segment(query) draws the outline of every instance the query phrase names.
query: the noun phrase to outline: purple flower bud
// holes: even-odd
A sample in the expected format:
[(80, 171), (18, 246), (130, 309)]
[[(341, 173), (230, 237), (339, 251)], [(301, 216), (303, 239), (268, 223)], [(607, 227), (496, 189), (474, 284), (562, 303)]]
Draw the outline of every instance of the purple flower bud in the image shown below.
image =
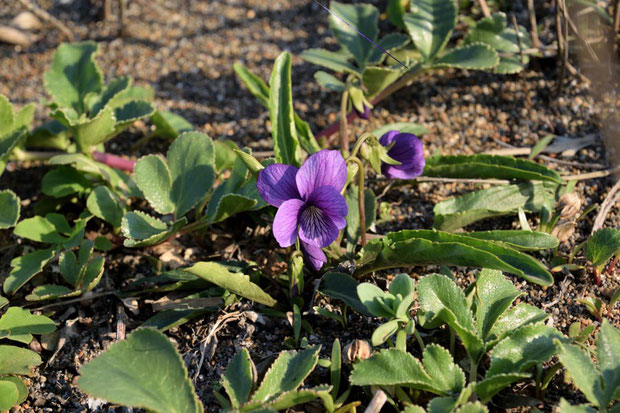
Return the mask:
[(359, 118), (366, 120), (368, 120), (370, 115), (370, 107), (365, 104), (364, 105), (364, 112), (361, 112), (356, 109), (355, 110), (358, 115)]
[(422, 174), (425, 165), (425, 161), (422, 143), (416, 135), (408, 133), (401, 133), (395, 129), (384, 134), (379, 141), (385, 147), (392, 145), (387, 153), (389, 157), (401, 163), (400, 165), (391, 165), (383, 163), (381, 168), (382, 174), (391, 179), (412, 179)]
[(329, 246), (339, 236), (339, 231), (345, 227), (348, 209), (344, 196), (340, 193), (346, 183), (347, 171), (344, 159), (338, 151), (322, 150), (310, 156), (300, 168), (291, 165), (273, 164), (260, 171), (257, 182), (257, 189), (263, 199), (269, 204), (278, 208), (273, 225), (273, 233), (280, 246), (287, 247), (295, 244), (299, 237), (302, 249), (314, 270), (319, 270), (327, 260), (321, 248)]

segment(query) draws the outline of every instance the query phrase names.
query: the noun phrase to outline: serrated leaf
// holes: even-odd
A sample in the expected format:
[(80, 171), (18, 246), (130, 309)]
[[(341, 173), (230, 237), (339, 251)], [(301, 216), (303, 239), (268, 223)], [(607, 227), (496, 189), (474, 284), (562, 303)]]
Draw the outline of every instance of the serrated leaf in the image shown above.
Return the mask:
[(103, 87), (100, 95), (95, 97), (90, 105), (89, 104), (91, 114), (96, 115), (116, 96), (130, 87), (132, 82), (132, 78), (125, 76), (112, 79), (109, 83), (104, 86)]
[(151, 116), (155, 113), (155, 107), (150, 103), (143, 100), (133, 100), (135, 101), (130, 101), (121, 106), (114, 108), (114, 115), (116, 119), (115, 131), (118, 132), (135, 121), (141, 119)]
[(525, 326), (513, 332), (506, 338), (498, 343), (493, 350), (491, 357), (491, 363), (485, 375), (485, 379), (492, 377), (499, 374), (509, 374), (522, 372), (537, 364), (545, 361), (552, 357), (555, 353), (555, 348), (554, 339), (563, 339), (562, 334), (554, 328), (546, 326), (542, 324), (535, 324)]
[(0, 330), (8, 335), (6, 338), (26, 344), (29, 344), (32, 339), (32, 334), (43, 334), (53, 332), (56, 328), (55, 322), (47, 317), (40, 315), (32, 315), (29, 310), (18, 307), (9, 307), (5, 313), (0, 319)]
[(190, 132), (194, 129), (193, 125), (181, 116), (171, 112), (162, 110), (158, 110), (149, 118), (155, 127), (154, 135), (167, 139), (175, 139), (180, 135), (186, 132)]
[(488, 413), (488, 409), (486, 406), (479, 402), (473, 402), (475, 403), (470, 402), (470, 403), (465, 404), (456, 410), (455, 413)]
[[(385, 51), (392, 52), (401, 49), (409, 43), (410, 39), (406, 34), (400, 33), (389, 33), (384, 37), (377, 42), (378, 45), (382, 47)], [(385, 59), (387, 59), (386, 55), (381, 49), (377, 47), (373, 47), (370, 53), (367, 64), (379, 64)]]
[(329, 272), (324, 275), (318, 290), (320, 293), (332, 298), (341, 300), (359, 313), (370, 317), (371, 315), (366, 308), (358, 298), (357, 289), (359, 283), (348, 275), (343, 273), (333, 272)]
[(495, 394), (517, 381), (530, 377), (531, 373), (499, 373), (482, 380), (476, 384), (476, 392), (483, 402), (488, 402)]
[(437, 264), (480, 267), (494, 269), (518, 275), (531, 282), (543, 285), (549, 285), (553, 284), (553, 278), (546, 268), (539, 262), (530, 256), (508, 247), (501, 243), (481, 240), (463, 235), (430, 230), (405, 230), (387, 234), (384, 238), (370, 241), (362, 251), (361, 266), (356, 269), (355, 275), (360, 276), (373, 271), (388, 268), (395, 268), (419, 265)]
[(125, 208), (119, 197), (106, 186), (101, 185), (95, 188), (91, 193), (87, 199), (87, 208), (93, 215), (111, 224), (115, 228), (120, 227), (122, 218), (125, 212)]
[(142, 328), (133, 332), (123, 341), (113, 343), (108, 350), (82, 367), (77, 384), (80, 389), (91, 396), (127, 406), (146, 409), (159, 413), (176, 413), (203, 412), (203, 407), (196, 395), (182, 359), (167, 337), (155, 330)]
[(471, 44), (465, 46), (459, 47), (451, 50), (439, 58), (433, 63), (433, 67), (447, 67), (463, 69), (484, 70), (493, 69), (498, 65), (500, 60), (498, 54), (490, 46), (483, 44)]
[(136, 182), (138, 186), (153, 209), (161, 214), (168, 214), (173, 212), (175, 207), (171, 198), (172, 182), (172, 177), (165, 159), (158, 155), (148, 155), (139, 159), (136, 163), (134, 171)]
[(300, 55), (301, 58), (309, 62), (329, 69), (339, 73), (345, 73), (352, 74), (359, 78), (362, 78), (362, 73), (348, 61), (348, 58), (345, 54), (333, 52), (323, 49), (313, 48), (315, 49), (305, 49)]
[(115, 128), (117, 121), (114, 112), (110, 107), (106, 107), (98, 113), (96, 117), (71, 125), (74, 138), (79, 148), (83, 152), (89, 152), (91, 147), (102, 143), (112, 137), (115, 132)]
[(97, 94), (101, 91), (103, 83), (103, 76), (96, 64), (94, 58), (98, 51), (98, 45), (94, 42), (82, 42), (84, 43), (61, 44), (55, 52), (50, 70), (45, 73), (44, 78), (45, 89), (54, 99), (59, 106), (72, 108), (79, 113), (84, 113), (86, 109), (84, 98), (91, 93)]
[(190, 211), (199, 201), (205, 197), (215, 181), (215, 151), (212, 139), (205, 134), (194, 132), (189, 132), (182, 135), (171, 144), (167, 156), (172, 182), (171, 199), (175, 206), (174, 215), (178, 218)]
[(605, 405), (606, 407), (608, 401), (604, 394), (603, 385), (601, 380), (600, 371), (587, 354), (578, 347), (574, 345), (564, 344), (556, 340), (558, 351), (557, 356), (570, 375), (571, 379), (588, 400), (598, 406)]
[(471, 358), (478, 362), (484, 351), (482, 340), (477, 336), (473, 321), (473, 316), (470, 310), (464, 293), (450, 278), (437, 274), (424, 276), (419, 282), (417, 289), (420, 308), (424, 315), (424, 326), (431, 327), (446, 323), (457, 333)]
[(25, 219), (18, 223), (14, 230), (15, 235), (35, 241), (44, 243), (57, 244), (63, 243), (67, 241), (67, 238), (59, 234), (59, 227), (45, 217), (35, 216), (34, 217)]
[(415, 135), (419, 137), (424, 135), (428, 133), (428, 129), (421, 125), (413, 123), (405, 122), (398, 122), (384, 125), (372, 131), (372, 135), (379, 138), (384, 134), (392, 130), (397, 130), (401, 133), (410, 133)]
[(21, 208), (19, 197), (12, 191), (7, 189), (0, 191), (0, 229), (6, 229), (15, 226), (19, 220)]
[(403, 17), (404, 24), (416, 47), (420, 52), (426, 61), (430, 61), (445, 47), (456, 24), (457, 16), (457, 8), (453, 0), (419, 0), (411, 4), (411, 13), (406, 13)]
[(547, 181), (563, 185), (564, 182), (560, 175), (555, 171), (531, 161), (507, 156), (479, 154), (475, 155), (435, 156), (427, 159), (423, 175), (431, 177), (459, 178), (532, 180)]
[(122, 220), (121, 227), (124, 237), (140, 240), (146, 239), (159, 234), (169, 229), (165, 223), (144, 213), (137, 211), (133, 211), (125, 214)]
[(275, 157), (278, 162), (286, 164), (299, 166), (301, 162), (301, 153), (294, 118), (294, 112), (292, 98), (291, 71), (291, 56), (289, 52), (284, 52), (275, 60), (270, 82), (270, 91), (269, 104), (270, 116), (272, 124), (272, 133)]
[[(330, 1), (330, 10), (340, 18), (336, 18), (334, 15), (330, 14), (329, 19), (330, 27), (339, 44), (349, 52), (355, 59), (360, 68), (364, 68), (375, 46), (358, 34), (358, 30), (371, 40), (376, 42), (379, 33), (378, 24), (379, 13), (376, 7), (369, 4), (346, 4), (334, 1)], [(349, 23), (345, 24), (343, 20)]]
[(540, 212), (547, 198), (555, 199), (556, 184), (545, 182), (531, 182), (527, 183), (500, 186), (468, 193), (436, 204), (434, 208), (435, 222), (434, 226), (438, 229), (452, 231), (483, 219), (515, 214), (517, 214), (520, 207), (526, 212)]
[(507, 310), (515, 299), (522, 294), (509, 280), (504, 277), (500, 271), (484, 269), (480, 273), (476, 282), (476, 291), (475, 295), (476, 303), (476, 325), (479, 337), (486, 342), (491, 331), (496, 322)]
[(465, 377), (464, 373), (459, 366), (455, 364), (452, 356), (449, 351), (436, 344), (430, 344), (425, 347), (422, 361), (425, 369), (428, 373), (432, 380), (434, 388), (444, 394), (458, 395), (462, 390), (465, 385)]
[(30, 375), (32, 366), (33, 367), (40, 365), (42, 361), (38, 354), (30, 350), (8, 345), (0, 345), (0, 375), (15, 374), (26, 375)]
[(608, 260), (620, 250), (620, 230), (616, 228), (606, 228), (596, 231), (588, 240), (585, 249), (585, 254), (588, 259), (594, 266), (599, 267), (603, 266)]
[(216, 172), (219, 173), (224, 170), (233, 168), (235, 162), (239, 156), (237, 151), (245, 154), (245, 152), (241, 152), (237, 144), (230, 140), (214, 140), (215, 154), (215, 158)]
[(562, 397), (559, 404), (559, 408), (561, 413), (596, 413), (596, 410), (586, 404), (572, 405)]
[(421, 363), (410, 354), (397, 349), (389, 349), (375, 353), (369, 358), (361, 361), (355, 364), (350, 377), (350, 381), (352, 385), (364, 386), (368, 385), (389, 386), (397, 385), (410, 387), (423, 390), (434, 391), (434, 386), (432, 379), (424, 369)]
[(3, 288), (5, 293), (10, 294), (14, 293), (33, 277), (42, 271), (43, 267), (53, 258), (56, 252), (54, 248), (49, 248), (51, 249), (39, 250), (13, 259), (10, 264), (12, 268), (10, 274), (4, 282)]
[(235, 272), (230, 272), (227, 268), (220, 264), (213, 262), (199, 262), (193, 266), (185, 269), (184, 270), (235, 294), (271, 307), (275, 305), (276, 301), (258, 286), (250, 281), (248, 276), (244, 274)]
[[(314, 388), (285, 392), (278, 396), (265, 407), (267, 409), (273, 409), (273, 411), (281, 411), (292, 408), (297, 405), (307, 403), (317, 398), (321, 398), (325, 401), (326, 399), (331, 401), (329, 394), (331, 387), (329, 386), (319, 386)], [(254, 412), (257, 410), (250, 410)]]
[(439, 413), (452, 412), (457, 405), (457, 401), (451, 397), (436, 397), (429, 402), (427, 407), (427, 411), (422, 410), (423, 413)]
[(243, 348), (233, 358), (230, 362), (222, 378), (222, 384), (230, 398), (232, 407), (237, 408), (248, 400), (253, 386), (254, 379), (253, 374), (252, 361), (249, 353), (247, 349)]
[(272, 400), (279, 395), (285, 392), (296, 390), (315, 367), (318, 361), (318, 354), (321, 346), (315, 346), (298, 352), (294, 351), (288, 351), (282, 352), (268, 370), (261, 384), (252, 397), (251, 401), (264, 403)]
[(401, 67), (396, 68), (376, 67), (372, 66), (365, 69), (363, 73), (362, 82), (366, 91), (366, 95), (370, 100), (376, 96), (390, 85), (398, 80), (405, 72)]

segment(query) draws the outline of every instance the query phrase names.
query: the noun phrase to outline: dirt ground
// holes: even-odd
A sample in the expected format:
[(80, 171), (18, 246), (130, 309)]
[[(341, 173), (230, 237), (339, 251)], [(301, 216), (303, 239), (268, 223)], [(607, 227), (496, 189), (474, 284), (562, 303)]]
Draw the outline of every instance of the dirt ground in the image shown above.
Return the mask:
[[(129, 1), (127, 38), (117, 38), (117, 21), (103, 22), (102, 0), (38, 0), (40, 5), (68, 25), (78, 38), (100, 42), (99, 62), (106, 79), (120, 75), (131, 75), (137, 84), (151, 85), (156, 91), (155, 105), (180, 114), (213, 138), (227, 138), (261, 151), (271, 149), (267, 111), (239, 83), (231, 67), (238, 60), (267, 80), (274, 60), (283, 49), (293, 53), (293, 94), (297, 111), (318, 132), (334, 120), (339, 104), (337, 95), (319, 88), (312, 76), (318, 68), (299, 59), (299, 53), (309, 47), (334, 48), (334, 40), (330, 38), (326, 14), (310, 0), (178, 0)], [(426, 154), (473, 154), (508, 146), (529, 147), (549, 133), (577, 138), (593, 134), (599, 138), (609, 119), (601, 115), (600, 103), (591, 95), (591, 87), (578, 76), (568, 77), (560, 95), (556, 95), (558, 71), (554, 59), (541, 59), (519, 75), (502, 76), (488, 73), (446, 70), (424, 76), (374, 109), (370, 122), (354, 121), (353, 132), (357, 135), (389, 122), (415, 122), (426, 126), (430, 132), (422, 138)], [(81, 366), (116, 340), (118, 320), (122, 320), (129, 332), (153, 314), (150, 306), (141, 301), (136, 315), (115, 296), (106, 294), (155, 271), (150, 258), (155, 251), (117, 248), (107, 256), (105, 278), (94, 292), (94, 299), (45, 309), (59, 325), (62, 347), (56, 352), (41, 350), (44, 363), (30, 379), (30, 396), (17, 412), (98, 412), (125, 411), (88, 398), (72, 385)], [(234, 320), (217, 333), (217, 346), (198, 371), (205, 337), (222, 313), (210, 313), (169, 332), (187, 363), (198, 393), (208, 411), (219, 410), (211, 392), (236, 349), (247, 346), (260, 371), (284, 348), (283, 339), (293, 334), (287, 320), (264, 315)], [(217, 226), (203, 239), (181, 237), (179, 251), (191, 261), (222, 258), (255, 260), (268, 274), (283, 272), (283, 250), (279, 250), (267, 227), (260, 228), (257, 236), (249, 240), (246, 229), (254, 224), (244, 217)], [(60, 40), (57, 31), (47, 28), (40, 32), (40, 41), (25, 49), (0, 43), (0, 91), (18, 106), (47, 99), (41, 79)], [(606, 278), (598, 289), (586, 273), (560, 274), (553, 287), (543, 288), (512, 278), (525, 294), (522, 300), (544, 307), (552, 316), (551, 323), (566, 334), (571, 323), (579, 320), (585, 325), (597, 322), (576, 300), (592, 292), (607, 301), (620, 284), (616, 272)], [(397, 229), (431, 228), (433, 220), (432, 207), (439, 201), (478, 188), (472, 184), (424, 183), (395, 186), (379, 200), (391, 203), (394, 219), (376, 226), (378, 234)], [(323, 345), (322, 354), (327, 355), (335, 337), (345, 344), (355, 338), (368, 339), (377, 321), (353, 315), (344, 331), (337, 323), (314, 315), (307, 316), (314, 329), (307, 340)], [(10, 165), (0, 179), (0, 188), (10, 188), (30, 204), (36, 202), (45, 167), (33, 162)], [(601, 141), (568, 159), (543, 159), (539, 161), (561, 173), (579, 174), (607, 168), (612, 164)], [(141, 122), (107, 145), (111, 153), (136, 156), (165, 150), (167, 142), (153, 141), (132, 154), (128, 148), (151, 127)], [(576, 189), (585, 207), (602, 202), (614, 179), (606, 177), (579, 181)], [(9, 231), (0, 231), (0, 281), (8, 272), (10, 259), (22, 253), (23, 247)], [(536, 406), (547, 412), (561, 397), (584, 401), (559, 374), (551, 384), (546, 403)], [(595, 213), (580, 222), (574, 235), (560, 250), (564, 254), (588, 237)], [(509, 393), (533, 394), (530, 382), (506, 392), (491, 409), (505, 412), (517, 399)], [(20, 9), (17, 1), (0, 3), (0, 23), (7, 23)], [(478, 223), (472, 229), (516, 228), (512, 218)], [(608, 216), (605, 226), (620, 226), (617, 205)], [(246, 303), (233, 306), (227, 312), (261, 310)], [(465, 285), (471, 280), (473, 272), (458, 271), (458, 280)], [(45, 106), (37, 104), (37, 123), (48, 117)], [(620, 313), (616, 308), (607, 315), (616, 326), (620, 326)], [(410, 270), (415, 278), (434, 270), (430, 267)], [(373, 182), (378, 194), (383, 191), (385, 182)], [(24, 216), (33, 215), (32, 206), (24, 207)], [(371, 1), (383, 11), (386, 1)], [(385, 283), (385, 273), (375, 279), (380, 284)], [(319, 369), (318, 381), (326, 376), (324, 369)], [(339, 306), (324, 299), (323, 306)], [(40, 276), (26, 290), (45, 278)], [(551, 257), (538, 255), (544, 262)]]

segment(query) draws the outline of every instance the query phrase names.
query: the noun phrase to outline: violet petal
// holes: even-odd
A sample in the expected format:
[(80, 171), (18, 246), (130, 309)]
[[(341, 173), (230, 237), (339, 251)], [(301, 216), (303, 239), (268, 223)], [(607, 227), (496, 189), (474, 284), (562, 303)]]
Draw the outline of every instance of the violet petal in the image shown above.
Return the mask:
[(384, 163), (382, 166), (382, 172), (386, 177), (394, 179), (412, 179), (422, 174), (425, 164), (423, 146), (420, 140), (415, 135), (407, 133), (401, 133), (388, 136), (384, 135), (386, 141), (390, 141), (393, 145), (386, 154), (395, 160), (402, 163), (399, 165), (389, 165)]
[(321, 248), (329, 245), (338, 238), (339, 230), (328, 214), (324, 211), (317, 207), (312, 205), (306, 205), (299, 217), (299, 227), (298, 234), (300, 239), (305, 242)]
[(308, 198), (307, 203), (309, 205), (313, 205), (326, 213), (339, 230), (346, 227), (346, 218), (348, 211), (348, 207), (344, 196), (332, 186), (322, 186), (313, 191)]
[(298, 233), (297, 229), (299, 220), (300, 213), (305, 204), (302, 200), (296, 199), (291, 199), (282, 203), (278, 209), (273, 222), (273, 232), (274, 236), (281, 247), (287, 247), (292, 245), (296, 242)]
[(315, 246), (310, 244), (308, 244), (302, 241), (301, 244), (301, 248), (311, 267), (317, 272), (323, 265), (323, 264), (327, 262), (327, 258), (321, 248)]
[(341, 154), (335, 150), (322, 150), (307, 158), (303, 165), (300, 168), (296, 176), (297, 188), (302, 197), (306, 198), (317, 188), (328, 185), (334, 187), (337, 191), (341, 191), (346, 182), (347, 176), (347, 171), (345, 161)]
[(301, 197), (297, 188), (295, 177), (298, 171), (297, 167), (291, 165), (277, 164), (272, 164), (261, 170), (259, 173), (257, 181), (257, 188), (259, 193), (264, 200), (272, 206), (279, 207), (284, 202), (290, 199), (300, 199)]

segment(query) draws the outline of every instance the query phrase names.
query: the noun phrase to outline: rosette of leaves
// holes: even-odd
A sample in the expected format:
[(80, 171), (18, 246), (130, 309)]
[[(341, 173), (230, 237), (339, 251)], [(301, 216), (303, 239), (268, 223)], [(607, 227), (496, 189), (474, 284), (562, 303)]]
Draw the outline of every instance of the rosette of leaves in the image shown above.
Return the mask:
[[(38, 354), (28, 349), (8, 344), (0, 344), (0, 411), (7, 411), (25, 401), (28, 394), (28, 388), (19, 375), (30, 375), (33, 368), (41, 364), (41, 359)], [(33, 340), (33, 334), (44, 334), (52, 332), (56, 329), (55, 323), (50, 319), (44, 316), (31, 314), (29, 310), (18, 307), (9, 307), (0, 320), (0, 340), (7, 340), (27, 345)], [(4, 307), (8, 301), (0, 296), (0, 308)]]
[[(92, 216), (84, 212), (71, 226), (63, 215), (52, 213), (43, 216), (37, 216), (20, 221), (14, 229), (14, 234), (23, 238), (42, 244), (46, 244), (48, 248), (38, 249), (13, 259), (10, 264), (12, 270), (3, 285), (4, 293), (13, 294), (22, 287), (33, 277), (43, 271), (46, 265), (59, 258), (60, 276), (73, 287), (69, 288), (62, 285), (43, 285), (35, 288), (31, 294), (27, 296), (27, 300), (39, 300), (75, 296), (91, 290), (98, 284), (103, 273), (104, 258), (93, 253), (95, 242), (84, 239), (85, 226)], [(98, 244), (99, 249), (107, 248), (104, 242)], [(79, 251), (77, 257), (72, 250), (79, 247)]]
[[(464, 373), (447, 350), (435, 344), (425, 346), (421, 362), (410, 354), (398, 349), (384, 350), (356, 364), (351, 375), (351, 383), (355, 385), (402, 386), (433, 393), (442, 397), (433, 400), (429, 406), (430, 411), (452, 411), (467, 400), (474, 393), (485, 403), (501, 390), (516, 381), (531, 377), (528, 370), (552, 357), (555, 353), (554, 340), (564, 340), (557, 330), (540, 323), (548, 317), (542, 310), (524, 303), (511, 307), (512, 302), (522, 294), (499, 271), (483, 270), (467, 294), (449, 277), (437, 274), (422, 277), (417, 286), (419, 306), (418, 316), (422, 327), (432, 329), (446, 323), (460, 339), (469, 359), (469, 375), (467, 383)], [(478, 366), (484, 355), (490, 352), (490, 364), (481, 380), (478, 376)], [(442, 406), (442, 410), (435, 410), (436, 406)]]
[(605, 228), (597, 231), (588, 239), (585, 245), (585, 255), (595, 269), (596, 274), (600, 274), (603, 268), (610, 259), (620, 251), (620, 228)]
[(46, 90), (53, 100), (49, 105), (51, 109), (51, 116), (57, 123), (46, 126), (46, 130), (67, 131), (74, 138), (78, 151), (87, 152), (110, 139), (139, 119), (147, 118), (156, 111), (149, 101), (153, 96), (152, 90), (131, 85), (132, 81), (128, 76), (112, 79), (108, 84), (104, 84), (102, 72), (95, 61), (95, 57), (99, 49), (97, 44), (93, 42), (82, 43), (63, 44), (55, 51), (51, 68), (45, 73), (44, 82)]
[(558, 244), (557, 238), (549, 234), (531, 231), (503, 230), (460, 233), (450, 233), (432, 230), (404, 230), (388, 234), (382, 238), (372, 240), (361, 250), (357, 268), (354, 275), (358, 277), (373, 271), (390, 268), (410, 267), (420, 265), (450, 265), (489, 268), (515, 274), (531, 282), (542, 285), (552, 285), (553, 276), (543, 264), (523, 251), (555, 248)]
[(281, 353), (265, 374), (260, 384), (257, 385), (257, 373), (248, 351), (244, 348), (232, 359), (221, 380), (221, 384), (229, 399), (216, 392), (214, 394), (226, 412), (252, 412), (257, 411), (274, 412), (288, 409), (301, 404), (307, 403), (318, 398), (322, 399), (327, 411), (333, 411), (332, 399), (330, 394), (331, 386), (321, 386), (304, 389), (299, 389), (303, 382), (318, 364), (320, 347), (316, 346), (299, 351), (286, 351)]
[[(137, 211), (128, 212), (123, 216), (121, 228), (126, 239), (124, 244), (129, 247), (151, 246), (165, 241), (184, 229), (188, 223), (187, 214), (198, 205), (197, 221), (189, 225), (194, 229), (221, 221), (239, 212), (258, 209), (265, 206), (256, 189), (256, 181), (244, 162), (240, 151), (235, 152), (236, 145), (221, 143), (216, 146), (209, 136), (195, 132), (181, 134), (170, 146), (166, 158), (159, 155), (148, 155), (138, 160), (135, 167), (135, 179), (138, 187), (153, 209), (167, 218), (162, 220), (145, 213)], [(218, 172), (221, 184), (213, 188), (216, 178)], [(216, 148), (220, 155), (216, 155)]]
[(357, 286), (357, 293), (360, 301), (372, 315), (382, 318), (387, 318), (388, 321), (376, 328), (372, 335), (372, 346), (379, 346), (389, 339), (392, 335), (398, 332), (400, 341), (404, 340), (406, 334), (412, 334), (415, 326), (409, 315), (410, 308), (414, 301), (415, 287), (413, 280), (406, 274), (400, 274), (392, 280), (387, 291), (383, 291), (378, 287), (371, 283), (363, 283)]
[(34, 113), (34, 104), (29, 104), (23, 107), (19, 111), (15, 111), (9, 100), (4, 95), (0, 94), (0, 176), (5, 170), (6, 162), (16, 147), (22, 144), (27, 135), (27, 131), (33, 121)]
[(603, 320), (596, 342), (596, 358), (598, 363), (594, 362), (589, 355), (577, 346), (556, 341), (558, 349), (558, 357), (572, 381), (586, 397), (591, 405), (572, 406), (564, 400), (559, 404), (563, 412), (587, 413), (596, 411), (590, 406), (596, 407), (601, 412), (620, 412), (620, 405), (610, 408), (611, 403), (620, 399), (620, 330), (612, 326), (607, 320)]

